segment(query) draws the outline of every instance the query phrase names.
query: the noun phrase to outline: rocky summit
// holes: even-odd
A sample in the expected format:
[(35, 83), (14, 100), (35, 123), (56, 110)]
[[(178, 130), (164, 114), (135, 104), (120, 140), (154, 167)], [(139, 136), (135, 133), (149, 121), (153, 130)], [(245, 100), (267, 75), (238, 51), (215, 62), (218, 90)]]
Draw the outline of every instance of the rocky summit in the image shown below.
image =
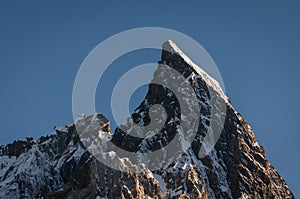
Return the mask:
[[(24, 141), (16, 141), (5, 146), (0, 146), (0, 198), (243, 198), (295, 198), (285, 182), (278, 173), (266, 159), (264, 149), (256, 140), (253, 131), (244, 118), (235, 110), (217, 82), (196, 65), (171, 41), (167, 41), (163, 45), (162, 55), (145, 98), (135, 110), (130, 118), (112, 132), (110, 128), (110, 122), (104, 115), (97, 113), (90, 116), (81, 116), (72, 124), (55, 128), (51, 134), (36, 141), (29, 137)], [(172, 87), (173, 79), (179, 79), (175, 76), (169, 77), (170, 68), (178, 71), (182, 80), (190, 85), (196, 98), (196, 102), (187, 103), (187, 110), (180, 109), (180, 101), (173, 91), (166, 86), (157, 84), (157, 80), (163, 80), (165, 84)], [(149, 125), (154, 119), (150, 117), (153, 105), (160, 105), (165, 111), (156, 124), (161, 128), (137, 130), (136, 126), (143, 127)], [(133, 160), (124, 154), (116, 153), (115, 148), (120, 148), (132, 154), (145, 154)], [(180, 94), (184, 101), (189, 101), (191, 94), (182, 89)], [(176, 151), (163, 150), (172, 143), (176, 143)], [(106, 160), (113, 161), (114, 167), (100, 161), (100, 157)], [(209, 133), (216, 130), (210, 126), (221, 127), (218, 135)], [(193, 125), (198, 124), (194, 135), (188, 128)], [(141, 172), (134, 172), (135, 165), (141, 166)], [(108, 149), (104, 146), (108, 143), (113, 143), (113, 147)], [(150, 155), (156, 151), (161, 151), (160, 156)], [(194, 109), (197, 105), (200, 109), (198, 113)], [(213, 109), (218, 110), (214, 114)], [(214, 143), (210, 147), (208, 143)], [(137, 134), (142, 136), (132, 136)], [(190, 139), (191, 143), (187, 144)]]

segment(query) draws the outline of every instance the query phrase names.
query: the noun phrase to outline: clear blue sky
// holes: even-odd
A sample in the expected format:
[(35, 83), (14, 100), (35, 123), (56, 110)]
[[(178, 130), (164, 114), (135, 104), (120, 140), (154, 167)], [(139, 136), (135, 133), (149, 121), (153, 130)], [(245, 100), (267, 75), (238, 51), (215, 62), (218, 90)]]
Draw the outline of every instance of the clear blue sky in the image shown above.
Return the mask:
[[(295, 1), (243, 1), (192, 3), (182, 3), (153, 1), (124, 3), (102, 3), (98, 1), (75, 1), (25, 1), (0, 1), (0, 139), (0, 144), (6, 144), (15, 139), (22, 139), (28, 136), (38, 137), (50, 133), (54, 125), (64, 125), (72, 122), (71, 101), (73, 84), (76, 73), (87, 54), (100, 42), (108, 37), (131, 28), (150, 26), (170, 28), (184, 33), (195, 39), (206, 48), (218, 66), (223, 78), (227, 93), (236, 109), (245, 117), (254, 130), (259, 143), (265, 147), (267, 157), (292, 189), (296, 196), (300, 197), (299, 179), (300, 147), (299, 141), (300, 85), (299, 49), (300, 43), (300, 3)], [(129, 54), (117, 60), (107, 72), (107, 82), (113, 81), (133, 65), (157, 61), (160, 57), (160, 52), (148, 50)], [(107, 95), (110, 96), (112, 87), (108, 84), (107, 88), (97, 90), (97, 110), (109, 116)], [(136, 104), (141, 100), (144, 90), (133, 97), (132, 104)]]

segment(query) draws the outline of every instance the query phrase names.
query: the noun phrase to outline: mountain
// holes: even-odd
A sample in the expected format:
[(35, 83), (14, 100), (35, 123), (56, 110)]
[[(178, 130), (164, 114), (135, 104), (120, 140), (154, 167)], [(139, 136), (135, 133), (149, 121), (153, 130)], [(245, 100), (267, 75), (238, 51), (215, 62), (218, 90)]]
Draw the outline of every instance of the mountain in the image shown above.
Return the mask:
[[(99, 113), (89, 116), (82, 115), (72, 124), (55, 128), (51, 134), (36, 141), (30, 138), (0, 147), (0, 198), (245, 198), (295, 198), (285, 182), (266, 159), (264, 149), (256, 140), (253, 131), (244, 118), (235, 110), (217, 82), (196, 65), (170, 40), (163, 44), (162, 56), (145, 98), (132, 114), (132, 118), (126, 121), (113, 132), (110, 130), (109, 121), (104, 115)], [(193, 93), (188, 92), (177, 85), (175, 80), (182, 78), (182, 84), (188, 83), (192, 89)], [(153, 105), (160, 105), (155, 111), (164, 110), (157, 121), (153, 117)], [(154, 128), (157, 132), (150, 128), (140, 128), (148, 125), (156, 121)], [(156, 83), (161, 81), (170, 86), (170, 88)], [(179, 73), (169, 76), (173, 68)], [(180, 98), (176, 94), (176, 88), (181, 91)], [(116, 152), (123, 148), (123, 153)], [(184, 110), (181, 105), (186, 102)], [(169, 144), (175, 147), (168, 149)], [(108, 147), (109, 143), (113, 143), (112, 147)], [(195, 101), (190, 101), (194, 97)]]

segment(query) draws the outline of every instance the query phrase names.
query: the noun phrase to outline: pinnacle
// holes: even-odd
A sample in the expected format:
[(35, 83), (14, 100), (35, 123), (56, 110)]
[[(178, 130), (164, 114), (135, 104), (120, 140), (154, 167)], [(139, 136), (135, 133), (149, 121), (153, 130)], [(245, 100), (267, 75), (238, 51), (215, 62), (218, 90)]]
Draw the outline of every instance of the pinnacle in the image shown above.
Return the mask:
[(162, 48), (162, 50), (168, 51), (174, 53), (174, 52), (181, 53), (182, 53), (182, 52), (176, 44), (171, 40), (168, 40), (164, 42)]

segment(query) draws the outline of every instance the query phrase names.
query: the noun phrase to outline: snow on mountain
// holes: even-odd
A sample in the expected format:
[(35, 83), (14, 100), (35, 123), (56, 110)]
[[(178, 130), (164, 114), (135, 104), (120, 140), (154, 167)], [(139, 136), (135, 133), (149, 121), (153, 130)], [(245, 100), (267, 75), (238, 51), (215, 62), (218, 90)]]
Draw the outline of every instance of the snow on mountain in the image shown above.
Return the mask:
[[(131, 132), (125, 132), (119, 127), (112, 134), (109, 125), (109, 121), (104, 115), (97, 113), (91, 116), (80, 116), (73, 124), (55, 128), (50, 136), (42, 137), (36, 141), (30, 138), (25, 141), (16, 141), (6, 146), (0, 146), (0, 198), (246, 198), (295, 198), (282, 178), (266, 159), (263, 147), (258, 144), (251, 128), (246, 121), (233, 107), (217, 82), (196, 65), (170, 40), (163, 44), (163, 52), (153, 79), (160, 78), (171, 84), (168, 80), (168, 66), (179, 72), (192, 87), (197, 97), (196, 104), (189, 104), (189, 111), (180, 110), (178, 99), (167, 87), (150, 83), (147, 95), (142, 103), (136, 109), (132, 115), (132, 121), (123, 124), (133, 131), (132, 125), (138, 124), (143, 126), (150, 123), (149, 111), (152, 106), (156, 104), (162, 105), (167, 113), (166, 121), (159, 133), (145, 132), (146, 138), (139, 138), (131, 136)], [(104, 157), (115, 161), (116, 166), (122, 168), (130, 167), (134, 164), (130, 159), (117, 153), (112, 149), (106, 151), (105, 143), (111, 142), (122, 149), (136, 153), (145, 153), (163, 148), (175, 140), (179, 140), (178, 151), (185, 152), (180, 156), (169, 159), (170, 155), (166, 149), (159, 158), (150, 156), (139, 157), (136, 161), (143, 166), (144, 172), (140, 173), (128, 172), (123, 172), (113, 169), (97, 160), (92, 154), (94, 149), (100, 151), (100, 155)], [(221, 127), (222, 131), (213, 149), (204, 157), (199, 156), (201, 150), (205, 150), (206, 141), (209, 136), (209, 127), (213, 121), (212, 104), (214, 100), (220, 104), (224, 103), (226, 108), (218, 112), (216, 126)], [(199, 127), (191, 145), (187, 147), (187, 141), (191, 135), (181, 124), (191, 125), (198, 115), (199, 119)], [(151, 164), (159, 164), (163, 166), (155, 170), (149, 170)], [(197, 103), (201, 108), (199, 115), (192, 110)], [(190, 96), (183, 91), (184, 100), (188, 101)], [(218, 120), (223, 115), (225, 119), (224, 124)], [(78, 133), (78, 126), (83, 128)]]

